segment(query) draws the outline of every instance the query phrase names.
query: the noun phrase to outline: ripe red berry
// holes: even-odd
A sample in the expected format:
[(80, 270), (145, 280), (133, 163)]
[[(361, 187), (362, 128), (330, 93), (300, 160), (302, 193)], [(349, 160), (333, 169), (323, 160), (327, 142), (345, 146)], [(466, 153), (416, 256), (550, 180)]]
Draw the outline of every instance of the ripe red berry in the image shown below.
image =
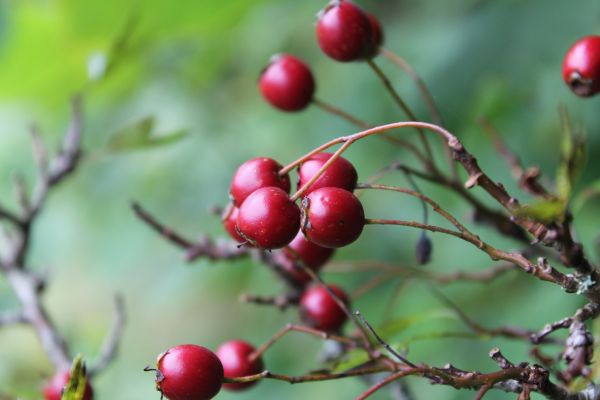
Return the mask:
[[(356, 169), (349, 161), (339, 156), (328, 168), (309, 188), (305, 193), (306, 195), (319, 188), (326, 187), (338, 187), (352, 192), (356, 185), (358, 177)], [(319, 153), (312, 156), (301, 164), (298, 169), (298, 177), (299, 175), (298, 188), (299, 188), (309, 181), (332, 156), (330, 153)]]
[(279, 253), (275, 256), (278, 263), (283, 269), (288, 276), (292, 278), (294, 282), (303, 285), (310, 281), (311, 277), (299, 266), (300, 263), (317, 273), (321, 268), (333, 255), (334, 249), (322, 247), (307, 240), (304, 236), (303, 232), (299, 231), (294, 240)]
[(368, 53), (367, 51), (367, 57), (372, 57), (376, 56), (379, 51), (380, 46), (384, 43), (384, 37), (383, 30), (379, 21), (375, 15), (369, 13), (367, 14), (371, 27), (371, 40)]
[(582, 97), (587, 97), (592, 96), (600, 92), (600, 36), (587, 36), (579, 40), (570, 48), (566, 54), (563, 62), (562, 71), (564, 80), (575, 94)]
[(260, 188), (272, 186), (280, 188), (289, 194), (290, 188), (290, 181), (288, 175), (279, 176), (279, 170), (283, 167), (272, 158), (260, 157), (246, 161), (238, 168), (233, 177), (230, 189), (230, 194), (233, 200), (235, 206), (240, 207), (244, 201), (251, 193)]
[(346, 0), (333, 0), (328, 5), (319, 15), (316, 28), (317, 40), (320, 47), (325, 54), (334, 59), (339, 61), (346, 62), (362, 59), (369, 55), (372, 41), (371, 24), (367, 15), (362, 9), (350, 1)]
[(278, 187), (264, 187), (253, 192), (241, 205), (237, 219), (237, 227), (242, 237), (248, 241), (250, 245), (263, 249), (273, 249), (283, 247), (292, 241), (300, 227), (300, 209), (289, 197), (287, 193)]
[(158, 356), (157, 365), (156, 388), (170, 400), (208, 400), (213, 398), (220, 390), (223, 383), (224, 372), (220, 359), (211, 351), (203, 347), (191, 344), (187, 344), (174, 347)]
[(224, 227), (231, 237), (231, 238), (240, 243), (245, 242), (244, 238), (240, 236), (236, 229), (237, 217), (239, 212), (239, 208), (235, 207), (234, 205), (230, 203), (223, 212), (222, 221)]
[[(299, 309), (301, 317), (307, 324), (317, 329), (330, 332), (338, 331), (347, 319), (347, 315), (324, 287), (319, 285), (312, 287), (305, 291), (300, 301), (300, 305)], [(326, 285), (343, 303), (348, 304), (348, 298), (345, 292), (340, 288), (334, 285)]]
[[(66, 370), (68, 371), (57, 372), (48, 383), (44, 386), (43, 390), (44, 400), (61, 400), (63, 390), (69, 382), (70, 376), (70, 371)], [(93, 400), (93, 390), (88, 381), (86, 385), (84, 393), (83, 400)]]
[(270, 104), (279, 109), (285, 111), (298, 111), (304, 109), (312, 101), (315, 89), (315, 82), (310, 68), (301, 60), (293, 56), (285, 54), (280, 54), (273, 57), (270, 63), (263, 71), (259, 80), (259, 84), (260, 90), (263, 96)]
[[(241, 340), (233, 340), (224, 343), (218, 348), (216, 353), (223, 365), (225, 377), (229, 378), (242, 377), (257, 374), (263, 371), (263, 362), (261, 356), (251, 361), (249, 357), (256, 349), (250, 344)], [(238, 391), (248, 389), (259, 381), (244, 383), (225, 383), (224, 388), (229, 390)]]
[(328, 187), (315, 190), (302, 200), (302, 229), (307, 239), (323, 247), (337, 248), (345, 246), (355, 241), (361, 235), (365, 222), (364, 211), (361, 203), (352, 193), (341, 188)]

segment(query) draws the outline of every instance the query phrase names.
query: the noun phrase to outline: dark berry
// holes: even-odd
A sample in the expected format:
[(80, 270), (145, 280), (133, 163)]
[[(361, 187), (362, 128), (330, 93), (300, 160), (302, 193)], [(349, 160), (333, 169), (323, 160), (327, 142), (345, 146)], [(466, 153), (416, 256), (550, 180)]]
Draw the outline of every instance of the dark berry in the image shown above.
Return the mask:
[(288, 276), (292, 278), (294, 282), (303, 285), (310, 281), (311, 277), (307, 274), (299, 264), (301, 264), (317, 273), (321, 268), (333, 255), (334, 249), (322, 247), (307, 240), (304, 236), (303, 232), (299, 231), (294, 240), (285, 247), (281, 252), (276, 255), (276, 260)]
[[(317, 329), (329, 332), (334, 332), (339, 330), (347, 319), (347, 315), (325, 288), (319, 285), (310, 288), (306, 290), (301, 298), (299, 308), (302, 319), (309, 325)], [(326, 285), (343, 303), (348, 304), (348, 298), (345, 292), (340, 288), (334, 285)]]
[(562, 71), (564, 80), (575, 94), (581, 97), (587, 97), (592, 96), (600, 92), (600, 36), (587, 36), (579, 40), (570, 48), (566, 54), (563, 62)]
[(239, 208), (235, 207), (231, 202), (226, 208), (223, 214), (222, 218), (222, 222), (225, 229), (229, 234), (231, 238), (240, 243), (246, 242), (239, 234), (236, 229), (237, 217), (239, 212)]
[[(241, 377), (258, 374), (263, 371), (263, 362), (261, 356), (251, 361), (249, 357), (256, 349), (250, 344), (241, 340), (234, 340), (223, 343), (218, 349), (216, 353), (223, 365), (225, 377), (230, 378)], [(248, 389), (259, 381), (244, 383), (225, 383), (224, 388), (229, 390), (238, 391)]]
[(315, 82), (310, 68), (301, 60), (293, 56), (285, 54), (280, 54), (273, 57), (270, 63), (263, 71), (260, 77), (259, 84), (260, 90), (264, 98), (273, 106), (284, 111), (298, 111), (303, 109), (311, 103), (315, 89)]
[(237, 227), (240, 234), (250, 245), (263, 249), (273, 249), (283, 247), (293, 240), (300, 227), (300, 209), (289, 197), (287, 193), (278, 187), (266, 187), (254, 191), (241, 205), (237, 219)]
[[(47, 382), (43, 389), (44, 400), (61, 400), (63, 390), (67, 385), (69, 381), (70, 377), (70, 372), (69, 370), (56, 373), (51, 380)], [(88, 381), (85, 388), (84, 395), (82, 400), (93, 400), (93, 390)]]
[(213, 352), (206, 348), (191, 344), (175, 346), (159, 356), (157, 362), (156, 387), (165, 397), (171, 400), (208, 400), (213, 398), (220, 390), (223, 383), (224, 374), (223, 367), (220, 360)]
[(325, 54), (338, 61), (346, 62), (358, 60), (367, 57), (372, 49), (372, 41), (371, 24), (367, 15), (362, 9), (350, 1), (346, 0), (333, 0), (329, 4), (319, 15), (316, 28), (317, 40), (320, 47)]
[(379, 51), (379, 48), (383, 45), (384, 37), (383, 30), (379, 21), (375, 15), (369, 13), (367, 15), (370, 23), (371, 29), (371, 39), (368, 52), (367, 53), (367, 57), (372, 57), (376, 56)]
[(340, 188), (328, 187), (315, 190), (302, 200), (302, 229), (307, 239), (323, 247), (337, 248), (345, 246), (355, 241), (361, 235), (365, 222), (364, 211), (359, 199), (350, 192)]
[[(338, 187), (352, 192), (356, 185), (358, 177), (357, 172), (353, 165), (344, 158), (338, 157), (327, 169), (309, 188), (305, 193), (306, 195), (319, 188), (326, 187)], [(330, 153), (319, 153), (312, 156), (301, 164), (298, 169), (298, 177), (299, 175), (298, 188), (299, 188), (309, 181), (332, 156)]]
[(251, 193), (260, 188), (272, 186), (280, 188), (289, 194), (290, 188), (290, 181), (288, 175), (280, 176), (278, 171), (283, 167), (272, 158), (260, 157), (246, 161), (238, 168), (233, 177), (230, 190), (230, 194), (233, 200), (235, 206), (240, 207), (244, 201)]

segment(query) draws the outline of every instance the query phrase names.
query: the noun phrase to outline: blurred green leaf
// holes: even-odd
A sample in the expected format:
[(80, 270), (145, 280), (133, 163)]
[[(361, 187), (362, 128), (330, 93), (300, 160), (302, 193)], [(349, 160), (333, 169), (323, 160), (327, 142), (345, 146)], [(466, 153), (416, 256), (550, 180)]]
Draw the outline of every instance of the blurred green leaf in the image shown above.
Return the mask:
[(350, 369), (355, 368), (369, 361), (369, 357), (365, 351), (361, 349), (352, 349), (345, 353), (343, 358), (340, 362), (339, 360), (338, 363), (332, 371), (332, 373), (337, 373), (345, 371)]
[(117, 152), (137, 150), (166, 145), (174, 143), (180, 140), (187, 135), (187, 130), (179, 130), (164, 134), (159, 135), (153, 135), (153, 130), (155, 123), (155, 118), (151, 115), (123, 128), (112, 135), (108, 143), (108, 148), (110, 151)]
[(86, 377), (85, 366), (81, 355), (78, 355), (74, 360), (71, 369), (69, 382), (68, 382), (62, 395), (61, 400), (83, 400), (85, 392), (87, 379)]
[(534, 202), (530, 204), (521, 206), (515, 213), (516, 216), (530, 218), (543, 223), (556, 222), (562, 221), (566, 209), (564, 201), (559, 199), (553, 199), (549, 200), (542, 200)]
[(577, 194), (573, 201), (573, 209), (575, 213), (582, 208), (586, 202), (595, 197), (600, 195), (600, 180), (597, 180), (589, 185)]
[(561, 159), (558, 167), (556, 180), (558, 195), (566, 204), (570, 200), (573, 186), (580, 175), (586, 162), (586, 138), (585, 131), (581, 129), (574, 130), (567, 112), (561, 108), (561, 116), (563, 124), (563, 137), (561, 143)]
[(433, 310), (428, 312), (415, 314), (390, 321), (382, 325), (377, 331), (382, 338), (386, 340), (404, 331), (410, 327), (419, 323), (425, 322), (437, 319), (451, 319), (456, 320), (457, 318), (454, 312), (448, 309), (441, 309), (439, 310)]

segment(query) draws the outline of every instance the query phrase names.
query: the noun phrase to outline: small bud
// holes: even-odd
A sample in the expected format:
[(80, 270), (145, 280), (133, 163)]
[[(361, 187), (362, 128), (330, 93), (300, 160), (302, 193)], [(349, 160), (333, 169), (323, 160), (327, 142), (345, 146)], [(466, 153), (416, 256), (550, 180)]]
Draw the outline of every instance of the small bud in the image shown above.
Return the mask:
[(427, 264), (430, 260), (432, 251), (432, 243), (427, 234), (423, 231), (420, 236), (416, 245), (416, 260), (419, 265), (423, 265)]

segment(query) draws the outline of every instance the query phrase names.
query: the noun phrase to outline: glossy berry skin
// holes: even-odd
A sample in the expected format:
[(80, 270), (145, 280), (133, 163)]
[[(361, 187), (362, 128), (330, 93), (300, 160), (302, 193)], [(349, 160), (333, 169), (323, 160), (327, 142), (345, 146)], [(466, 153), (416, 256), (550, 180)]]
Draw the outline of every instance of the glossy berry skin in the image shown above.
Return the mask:
[[(216, 353), (223, 365), (225, 377), (229, 378), (242, 377), (257, 374), (263, 371), (264, 368), (261, 356), (251, 362), (248, 357), (256, 350), (252, 345), (245, 341), (239, 340), (233, 340), (224, 343), (218, 348)], [(246, 383), (225, 383), (224, 388), (229, 390), (236, 391), (245, 390), (255, 385), (258, 381)]]
[[(301, 298), (299, 308), (301, 317), (305, 323), (316, 329), (331, 332), (339, 331), (346, 320), (347, 316), (324, 287), (320, 286), (314, 286), (305, 291)], [(348, 305), (348, 298), (345, 292), (340, 288), (334, 285), (327, 285), (337, 297)]]
[(562, 67), (563, 79), (575, 94), (581, 97), (590, 97), (600, 92), (600, 36), (587, 36), (577, 41), (568, 51), (565, 56)]
[(360, 7), (348, 0), (334, 0), (321, 12), (318, 18), (316, 29), (317, 40), (320, 47), (323, 52), (330, 57), (338, 61), (347, 62), (363, 59), (368, 56), (372, 48), (372, 41), (371, 24), (367, 15)]
[[(66, 370), (68, 371), (57, 372), (48, 383), (44, 386), (43, 390), (44, 400), (61, 400), (62, 392), (63, 388), (65, 388), (69, 381), (70, 375), (70, 371)], [(83, 400), (93, 400), (93, 390), (88, 381), (84, 392)]]
[(169, 400), (208, 400), (213, 398), (220, 390), (223, 383), (224, 371), (220, 360), (213, 352), (206, 348), (191, 344), (185, 344), (171, 348), (159, 356), (157, 362), (157, 372), (156, 385), (158, 390)]
[(300, 227), (300, 209), (289, 197), (287, 193), (278, 187), (266, 187), (257, 190), (247, 197), (240, 208), (237, 220), (237, 227), (241, 235), (250, 245), (263, 249), (274, 249), (283, 247), (293, 240)]
[(299, 265), (300, 263), (317, 273), (325, 263), (330, 259), (335, 249), (322, 247), (305, 239), (303, 232), (299, 231), (294, 240), (279, 253), (275, 256), (278, 263), (288, 276), (297, 284), (303, 285), (309, 282), (311, 278)]
[[(352, 192), (356, 185), (358, 177), (356, 169), (349, 161), (342, 157), (338, 157), (327, 169), (309, 188), (305, 193), (306, 195), (322, 187), (338, 187)], [(298, 181), (298, 188), (301, 187), (311, 179), (328, 160), (332, 157), (332, 153), (319, 153), (310, 157), (299, 166), (298, 171), (299, 180)]]
[(245, 241), (239, 234), (236, 229), (237, 217), (239, 212), (239, 208), (235, 207), (230, 203), (226, 208), (223, 214), (222, 218), (222, 222), (225, 229), (227, 231), (231, 238), (240, 243), (242, 243)]
[(273, 57), (270, 63), (263, 71), (259, 80), (259, 86), (262, 96), (273, 106), (283, 111), (300, 111), (309, 105), (312, 101), (315, 89), (315, 82), (311, 70), (303, 61), (296, 57), (285, 54), (280, 54)]
[(368, 13), (367, 15), (370, 23), (371, 29), (371, 39), (368, 51), (366, 56), (370, 58), (376, 56), (379, 51), (379, 49), (383, 44), (384, 40), (384, 36), (382, 27), (379, 21), (375, 15)]
[(302, 200), (302, 229), (307, 239), (314, 243), (323, 247), (334, 248), (343, 247), (357, 240), (362, 232), (365, 222), (364, 211), (361, 203), (352, 193), (341, 188), (328, 187), (315, 190)]
[(280, 176), (278, 172), (283, 167), (273, 159), (265, 157), (260, 157), (248, 160), (239, 167), (233, 176), (230, 190), (230, 194), (235, 206), (240, 207), (246, 198), (257, 189), (272, 186), (280, 188), (289, 194), (290, 188), (290, 180), (288, 175)]

